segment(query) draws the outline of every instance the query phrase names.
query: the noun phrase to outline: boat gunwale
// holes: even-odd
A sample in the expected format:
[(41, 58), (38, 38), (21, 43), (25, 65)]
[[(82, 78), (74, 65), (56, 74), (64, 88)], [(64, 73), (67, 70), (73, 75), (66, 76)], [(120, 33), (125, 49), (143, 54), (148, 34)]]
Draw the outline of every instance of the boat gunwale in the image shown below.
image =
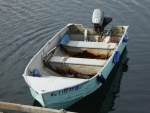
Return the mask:
[(127, 33), (129, 26), (116, 26), (119, 27), (124, 27), (125, 29), (124, 33), (120, 39), (121, 39), (118, 44), (114, 51), (113, 52), (113, 53), (108, 59), (104, 66), (102, 68), (96, 75), (89, 79), (90, 80), (94, 79), (96, 77), (100, 74), (102, 74), (102, 72), (105, 67), (110, 61), (113, 56), (114, 58), (115, 53), (121, 44), (123, 40), (125, 34)]
[[(61, 89), (53, 91), (51, 92), (56, 92), (62, 90), (70, 88), (77, 86), (82, 85), (90, 81), (95, 78), (96, 78), (100, 73), (101, 75), (103, 70), (110, 61), (112, 58), (113, 56), (114, 58), (114, 55), (117, 50), (121, 44), (123, 40), (124, 36), (127, 32), (128, 28), (128, 26), (120, 26), (122, 27), (126, 28), (125, 29), (124, 33), (120, 39), (119, 43), (118, 44), (114, 50), (113, 55), (112, 53), (111, 57), (108, 58), (106, 63), (105, 64), (102, 68), (101, 71), (97, 72), (97, 74), (89, 79), (86, 79), (88, 80), (81, 83), (71, 86)], [(51, 93), (49, 91), (46, 91), (41, 94)], [(119, 27), (118, 25), (117, 27)]]
[[(121, 27), (124, 27), (125, 29), (124, 34), (122, 34), (122, 37), (121, 37), (119, 42), (115, 49), (114, 50), (112, 55), (110, 55), (112, 56), (108, 58), (107, 61), (100, 71), (97, 72), (97, 74), (89, 79), (86, 79), (88, 80), (81, 83), (71, 86), (66, 87), (58, 90), (52, 91), (48, 91), (48, 90), (44, 92), (41, 92), (37, 91), (40, 95), (41, 94), (44, 94), (52, 92), (54, 92), (70, 88), (77, 86), (82, 85), (90, 81), (95, 78), (100, 74), (101, 74), (106, 65), (109, 63), (112, 58), (113, 56), (114, 58), (114, 55), (117, 50), (121, 44), (123, 40), (124, 36), (125, 35), (127, 31), (129, 26), (120, 26)], [(43, 51), (46, 46), (50, 43), (51, 43), (53, 39), (63, 31), (63, 30), (72, 25), (80, 25), (84, 28), (82, 24), (69, 24), (67, 25), (63, 28), (57, 33), (45, 44), (44, 45), (33, 57), (28, 64), (25, 69), (24, 73), (23, 74), (23, 78), (24, 76), (25, 80), (29, 86), (30, 87), (33, 89), (31, 85), (27, 79), (27, 74), (26, 73), (28, 72), (28, 68), (31, 63), (41, 51)], [(117, 27), (120, 27), (118, 25)], [(34, 90), (36, 91), (35, 89)]]
[(46, 46), (52, 42), (52, 40), (64, 30), (68, 27), (72, 25), (73, 24), (69, 24), (64, 27), (59, 31), (57, 31), (59, 32), (55, 34), (48, 42), (44, 44), (42, 48), (31, 58), (33, 59), (30, 59), (30, 60), (26, 67), (25, 68), (24, 73), (22, 75), (25, 79), (26, 83), (31, 87), (31, 85), (27, 79), (27, 74), (29, 66), (34, 59), (36, 58), (39, 53), (43, 51)]

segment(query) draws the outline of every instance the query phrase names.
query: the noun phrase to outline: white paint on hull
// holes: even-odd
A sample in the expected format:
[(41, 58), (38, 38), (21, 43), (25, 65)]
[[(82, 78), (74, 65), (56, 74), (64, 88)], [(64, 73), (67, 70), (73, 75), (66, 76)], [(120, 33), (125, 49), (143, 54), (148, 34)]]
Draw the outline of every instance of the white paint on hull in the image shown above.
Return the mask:
[[(56, 81), (58, 86), (48, 86), (53, 84), (46, 84), (43, 87), (38, 79), (42, 80), (42, 78), (43, 76), (41, 78), (32, 77), (30, 75), (31, 72), (29, 72), (35, 68), (38, 68), (40, 71), (42, 75), (49, 75), (45, 77), (51, 77), (55, 76), (55, 77), (60, 79), (61, 78), (58, 73), (57, 75), (56, 73), (51, 71), (47, 71), (47, 70), (41, 58), (41, 56), (43, 56), (54, 48), (58, 46), (60, 41), (61, 41), (61, 37), (65, 35), (69, 28), (69, 26), (66, 26), (51, 39), (31, 60), (27, 66), (23, 75), (24, 78), (28, 85), (29, 85), (32, 96), (38, 101), (39, 101), (42, 106), (44, 106), (57, 109), (66, 108), (73, 104), (82, 98), (90, 94), (99, 88), (102, 84), (102, 83), (97, 80), (99, 74), (103, 74), (104, 78), (106, 79), (113, 68), (115, 64), (113, 62), (115, 51), (119, 51), (121, 54), (126, 44), (127, 43), (123, 42), (123, 37), (125, 36), (122, 36), (120, 42), (119, 42), (117, 47), (113, 50), (112, 54), (107, 61), (104, 66), (100, 69), (99, 70), (95, 76), (90, 79), (79, 79), (79, 81), (65, 81), (64, 83), (60, 83), (60, 85), (58, 81)], [(125, 30), (124, 32), (125, 34), (128, 28), (127, 26), (123, 26)], [(47, 80), (42, 82), (44, 84), (49, 79), (45, 79)], [(80, 25), (80, 29), (84, 26)], [(51, 88), (49, 90), (49, 87), (53, 87)], [(35, 80), (30, 80), (33, 79), (34, 79), (35, 78)]]

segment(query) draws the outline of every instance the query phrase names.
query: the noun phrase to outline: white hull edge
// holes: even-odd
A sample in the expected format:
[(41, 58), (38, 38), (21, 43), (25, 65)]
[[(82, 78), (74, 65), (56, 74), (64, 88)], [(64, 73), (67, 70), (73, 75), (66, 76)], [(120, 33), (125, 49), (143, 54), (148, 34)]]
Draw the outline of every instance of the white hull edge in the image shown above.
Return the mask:
[[(115, 65), (113, 61), (114, 59), (115, 52), (118, 51), (119, 51), (121, 55), (126, 45), (126, 42), (123, 42), (123, 35), (122, 37), (116, 48), (111, 54), (108, 60), (105, 65), (101, 68), (100, 69), (96, 75), (84, 82), (64, 89), (61, 89), (53, 91), (38, 91), (37, 89), (33, 88), (32, 84), (31, 84), (26, 76), (28, 75), (28, 68), (34, 68), (35, 64), (40, 69), (42, 68), (43, 70), (43, 65), (38, 65), (34, 62), (39, 60), (35, 59), (41, 57), (41, 55), (45, 54), (45, 51), (49, 51), (49, 48), (54, 48), (54, 47), (59, 44), (56, 42), (60, 42), (60, 38), (57, 38), (61, 35), (59, 34), (63, 34), (67, 31), (68, 27), (67, 25), (65, 28), (64, 28), (49, 41), (36, 55), (32, 58), (30, 62), (27, 66), (23, 75), (25, 80), (29, 86), (32, 96), (43, 106), (45, 107), (57, 109), (64, 109), (70, 106), (78, 101), (82, 98), (92, 93), (102, 86), (102, 84), (98, 79), (98, 75), (103, 75), (106, 80), (108, 77), (108, 76)], [(125, 33), (126, 33), (128, 28), (127, 26), (122, 26), (126, 29)], [(37, 63), (41, 64), (43, 63), (42, 60)], [(53, 39), (55, 43), (50, 44)]]

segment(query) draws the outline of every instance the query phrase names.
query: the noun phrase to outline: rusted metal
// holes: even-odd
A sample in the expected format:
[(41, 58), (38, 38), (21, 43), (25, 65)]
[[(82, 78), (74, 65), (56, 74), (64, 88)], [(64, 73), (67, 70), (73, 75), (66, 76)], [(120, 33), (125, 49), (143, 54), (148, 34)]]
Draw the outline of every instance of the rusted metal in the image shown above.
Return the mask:
[[(115, 40), (111, 38), (108, 42), (111, 43), (119, 43), (119, 40)], [(104, 42), (103, 38), (102, 40), (98, 41), (100, 42)]]
[(77, 74), (81, 75), (92, 76), (96, 75), (98, 71), (100, 71), (103, 66), (104, 66), (107, 61), (108, 60), (93, 59), (89, 59), (86, 57), (87, 58), (82, 58), (66, 57), (55, 56), (53, 57), (49, 60), (49, 64), (53, 70), (54, 70), (58, 73), (65, 74)]
[(56, 67), (55, 71), (62, 74), (76, 74), (74, 75), (78, 74), (81, 75), (85, 76), (83, 75), (90, 76), (95, 76), (97, 74), (95, 73), (85, 73), (74, 70), (70, 68), (71, 69), (65, 69), (67, 70), (63, 69), (62, 69), (58, 67)]
[[(70, 68), (66, 68), (65, 70), (66, 65), (64, 68), (57, 67), (56, 66), (54, 70), (58, 73), (63, 74), (72, 74), (77, 75), (77, 74), (81, 75), (85, 76), (83, 75), (90, 76), (95, 76), (96, 75), (98, 71), (96, 72), (93, 66), (93, 70), (88, 70), (87, 68), (86, 72), (84, 71), (74, 70), (76, 69)], [(85, 66), (81, 65), (77, 68), (83, 69), (83, 67)], [(93, 71), (94, 69), (94, 73)]]
[(99, 56), (99, 58), (104, 59), (108, 58), (109, 56), (110, 58), (109, 53), (109, 52), (105, 54), (103, 53), (105, 52), (101, 53), (102, 52), (98, 50), (88, 49), (87, 48), (86, 53), (91, 54), (93, 54), (95, 56)]
[(74, 57), (85, 58), (89, 58), (102, 59), (108, 59), (111, 55), (110, 51), (112, 50), (109, 51), (106, 53), (103, 52), (102, 54), (102, 52), (91, 49), (86, 49), (88, 50), (85, 50), (81, 52), (73, 52), (69, 51), (69, 55), (70, 54)]

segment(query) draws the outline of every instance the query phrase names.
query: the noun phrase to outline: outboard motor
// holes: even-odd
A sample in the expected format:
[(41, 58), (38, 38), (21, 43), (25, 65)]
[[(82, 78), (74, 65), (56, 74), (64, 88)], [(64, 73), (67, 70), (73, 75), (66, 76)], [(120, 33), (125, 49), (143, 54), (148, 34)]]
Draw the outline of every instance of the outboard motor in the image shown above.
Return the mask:
[(100, 33), (103, 32), (105, 26), (111, 22), (112, 20), (112, 18), (104, 17), (104, 12), (99, 9), (96, 9), (93, 11), (92, 22), (94, 25), (94, 29), (95, 31)]
[(94, 30), (97, 32), (101, 32), (103, 30), (102, 26), (104, 18), (104, 12), (99, 9), (95, 9), (93, 13), (92, 20), (93, 25), (94, 23)]

